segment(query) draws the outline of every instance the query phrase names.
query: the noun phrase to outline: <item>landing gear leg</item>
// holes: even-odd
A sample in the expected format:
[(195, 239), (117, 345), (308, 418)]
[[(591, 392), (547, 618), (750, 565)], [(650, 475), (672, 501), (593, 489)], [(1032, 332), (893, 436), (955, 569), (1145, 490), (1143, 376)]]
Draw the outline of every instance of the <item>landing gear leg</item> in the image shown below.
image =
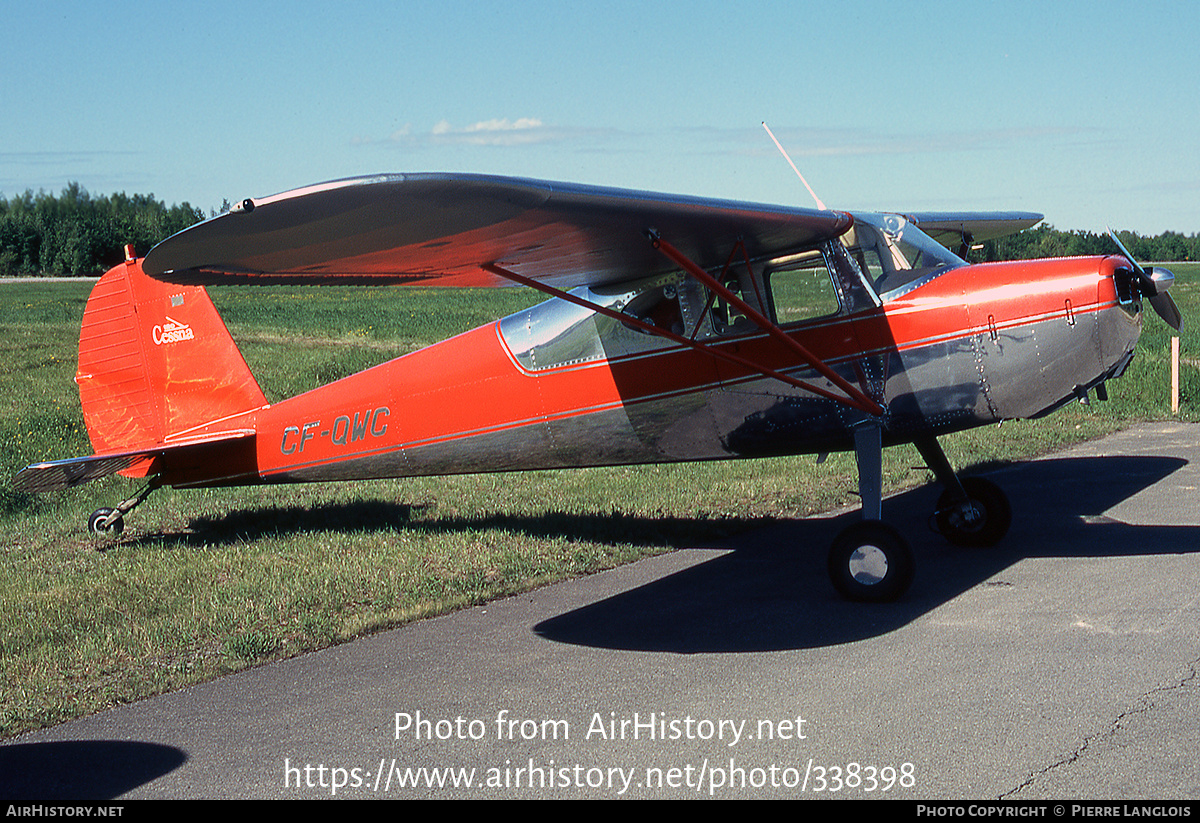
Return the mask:
[(157, 489), (162, 484), (156, 479), (152, 479), (137, 495), (122, 502), (115, 508), (107, 507), (101, 508), (92, 513), (88, 521), (89, 531), (97, 535), (120, 535), (123, 531), (124, 524), (123, 517), (135, 508), (148, 497), (150, 493)]
[(995, 545), (1005, 536), (1011, 525), (1012, 511), (1006, 495), (992, 481), (979, 477), (958, 478), (935, 437), (917, 439), (915, 444), (923, 458), (945, 490), (939, 498), (933, 517), (934, 528), (954, 545), (984, 547)]
[(896, 529), (882, 522), (882, 433), (878, 423), (867, 423), (856, 428), (854, 434), (863, 520), (843, 530), (834, 541), (828, 557), (828, 569), (833, 585), (845, 599), (864, 602), (884, 602), (896, 599), (905, 592), (913, 579), (914, 563), (909, 546)]

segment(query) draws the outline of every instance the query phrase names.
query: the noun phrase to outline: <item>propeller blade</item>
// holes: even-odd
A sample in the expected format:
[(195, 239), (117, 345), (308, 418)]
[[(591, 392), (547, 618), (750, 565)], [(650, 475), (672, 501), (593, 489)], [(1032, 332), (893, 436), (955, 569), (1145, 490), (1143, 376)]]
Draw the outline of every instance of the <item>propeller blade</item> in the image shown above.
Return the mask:
[(1111, 227), (1107, 227), (1108, 233), (1121, 252), (1135, 269), (1135, 273), (1142, 279), (1146, 276), (1145, 272), (1133, 256), (1132, 256), (1121, 242)]
[(1176, 331), (1181, 331), (1182, 323), (1182, 315), (1172, 297), (1164, 291), (1149, 299), (1150, 304), (1157, 314), (1172, 328)]

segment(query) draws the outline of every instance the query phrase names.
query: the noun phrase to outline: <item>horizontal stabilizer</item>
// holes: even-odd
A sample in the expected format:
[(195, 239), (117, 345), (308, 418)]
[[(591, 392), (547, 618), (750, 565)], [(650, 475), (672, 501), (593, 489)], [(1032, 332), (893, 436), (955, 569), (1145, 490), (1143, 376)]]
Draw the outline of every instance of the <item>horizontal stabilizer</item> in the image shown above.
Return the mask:
[(11, 484), (16, 491), (37, 494), (70, 488), (131, 468), (140, 462), (152, 460), (153, 455), (146, 453), (133, 453), (121, 455), (98, 455), (45, 462), (28, 466), (15, 476)]
[[(189, 474), (198, 471), (204, 474), (206, 486), (254, 474), (254, 431), (238, 431), (217, 436), (166, 445), (157, 448), (119, 453), (103, 454), (32, 464), (16, 475), (11, 484), (18, 492), (41, 493), (71, 488), (119, 472), (128, 472), (137, 476), (165, 473), (172, 485), (188, 485)], [(212, 477), (214, 464), (226, 467), (226, 477)]]

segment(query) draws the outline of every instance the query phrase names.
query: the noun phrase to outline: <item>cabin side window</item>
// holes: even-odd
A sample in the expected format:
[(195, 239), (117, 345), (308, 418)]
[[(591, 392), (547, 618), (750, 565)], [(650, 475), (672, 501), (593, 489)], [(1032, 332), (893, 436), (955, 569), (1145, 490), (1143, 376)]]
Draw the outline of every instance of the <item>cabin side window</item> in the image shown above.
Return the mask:
[[(822, 242), (820, 246), (770, 261), (760, 269), (727, 271), (722, 284), (740, 300), (782, 327), (844, 313), (850, 314), (879, 307), (881, 301), (871, 287), (871, 278), (883, 270), (878, 253), (871, 249), (848, 249), (842, 240), (832, 238)], [(756, 331), (759, 326), (734, 303), (710, 292), (708, 302), (713, 329), (717, 334), (729, 335)]]
[(767, 269), (765, 278), (776, 325), (783, 326), (837, 314), (841, 308), (837, 291), (824, 256), (820, 250), (813, 250), (789, 259), (781, 264)]

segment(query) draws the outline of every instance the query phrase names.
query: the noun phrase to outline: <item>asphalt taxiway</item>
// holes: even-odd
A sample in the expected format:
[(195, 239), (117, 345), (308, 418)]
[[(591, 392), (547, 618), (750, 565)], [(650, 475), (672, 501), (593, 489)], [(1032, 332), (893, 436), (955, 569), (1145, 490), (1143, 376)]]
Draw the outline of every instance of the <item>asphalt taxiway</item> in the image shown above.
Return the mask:
[(1003, 544), (993, 549), (953, 549), (926, 528), (937, 489), (918, 489), (885, 500), (884, 516), (911, 540), (918, 565), (916, 581), (901, 602), (873, 607), (840, 601), (824, 571), (826, 546), (856, 514), (840, 513), (744, 533), (722, 545), (687, 549), (263, 667), (17, 738), (0, 747), (0, 797), (44, 800), (130, 798), (774, 797), (951, 799), (1190, 798), (1200, 797), (1200, 683), (1195, 675), (1200, 657), (1200, 427), (1157, 422), (989, 474), (1012, 498), (1015, 525)]

